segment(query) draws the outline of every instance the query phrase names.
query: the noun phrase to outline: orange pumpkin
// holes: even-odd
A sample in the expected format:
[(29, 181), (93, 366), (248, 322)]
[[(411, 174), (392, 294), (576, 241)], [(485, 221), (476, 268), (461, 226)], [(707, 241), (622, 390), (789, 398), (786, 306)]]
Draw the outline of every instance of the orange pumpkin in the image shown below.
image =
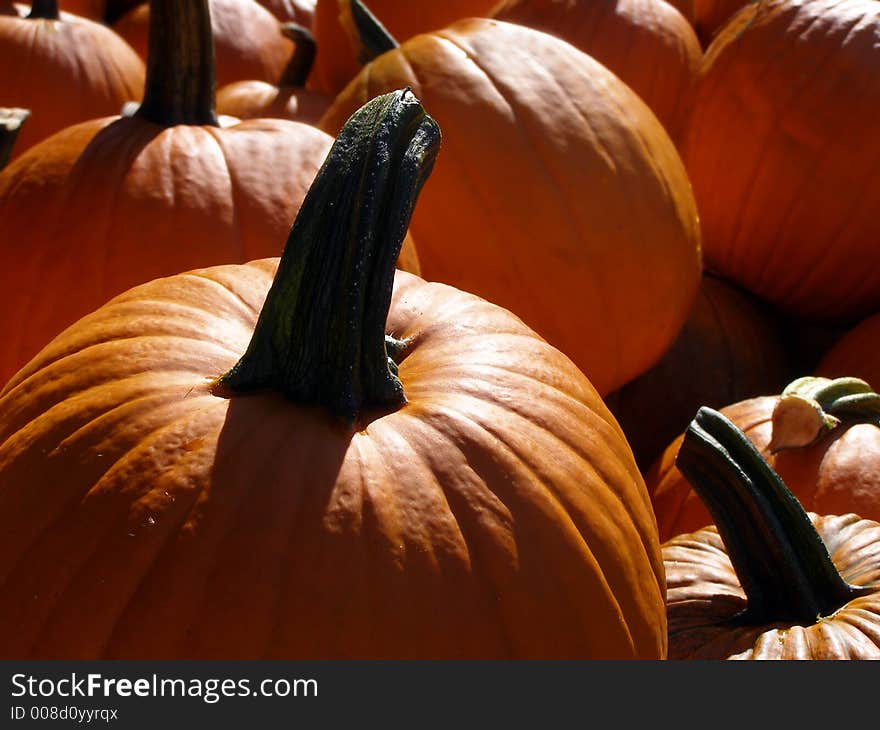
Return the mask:
[(144, 102), (134, 117), (103, 117), (63, 130), (15, 160), (0, 173), (0, 328), (6, 339), (0, 358), (0, 382), (4, 382), (58, 332), (108, 299), (138, 283), (205, 264), (238, 263), (275, 253), (333, 139), (312, 126), (283, 120), (224, 120), (221, 127), (213, 110), (213, 70), (210, 29), (206, 3), (153, 0), (154, 22), (175, 31), (155, 34)]
[(780, 325), (761, 303), (731, 284), (710, 274), (704, 274), (700, 289), (684, 327), (670, 348), (653, 368), (608, 396), (606, 401), (625, 433), (640, 467), (646, 471), (675, 437), (683, 432), (700, 406), (717, 408), (751, 397), (782, 390), (791, 376), (789, 355), (781, 343)]
[(140, 99), (144, 88), (144, 64), (138, 55), (110, 29), (94, 21), (65, 13), (59, 14), (57, 0), (34, 2), (28, 17), (0, 14), (0, 84), (3, 105), (30, 109), (33, 115), (19, 137), (13, 159), (40, 141), (69, 125), (96, 117), (119, 113), (125, 103)]
[[(806, 509), (821, 514), (842, 514), (853, 512), (865, 518), (880, 521), (880, 427), (877, 420), (879, 397), (864, 383), (853, 379), (799, 378), (786, 388), (781, 395), (752, 398), (723, 407), (721, 413), (743, 431)], [(712, 519), (702, 501), (675, 465), (683, 437), (678, 437), (662, 454), (645, 477), (655, 511), (662, 540), (709, 525)], [(786, 407), (778, 406), (785, 399)]]
[(694, 12), (693, 25), (703, 47), (708, 47), (718, 32), (739, 10), (750, 4), (750, 0), (694, 0)]
[(674, 145), (652, 112), (628, 87), (602, 65), (561, 39), (520, 25), (488, 19), (469, 19), (412, 39), (374, 59), (336, 99), (318, 126), (334, 135), (354, 109), (372, 97), (395, 88), (412, 87), (446, 131), (444, 152), (412, 221), (424, 277), (471, 291), (511, 310), (573, 360), (604, 396), (651, 367), (676, 338), (698, 289), (701, 272), (699, 220), (688, 178)]
[(842, 334), (825, 352), (816, 368), (816, 375), (832, 378), (851, 376), (863, 379), (875, 387), (880, 387), (880, 351), (877, 346), (880, 336), (880, 312), (866, 318)]
[(849, 513), (842, 515), (807, 514), (784, 483), (731, 421), (710, 409), (701, 409), (686, 433), (678, 463), (712, 511), (718, 525), (676, 537), (662, 545), (666, 575), (670, 659), (756, 659), (763, 660), (880, 659), (880, 523)]
[(379, 98), (358, 112), (343, 130), (300, 210), (282, 258), (204, 269), (151, 282), (114, 299), (58, 336), (0, 393), (0, 653), (5, 658), (365, 658), (664, 658), (666, 637), (662, 567), (654, 520), (644, 487), (621, 432), (587, 379), (565, 358), (508, 311), (467, 293), (393, 270), (412, 207), (437, 151), (440, 132), (407, 90)]
[(875, 266), (875, 241), (880, 237), (880, 218), (873, 213), (880, 205), (880, 179), (874, 173), (878, 142), (873, 123), (873, 111), (880, 106), (880, 44), (880, 6), (873, 0), (764, 0), (741, 11), (710, 46), (698, 81), (681, 149), (698, 201), (707, 267), (760, 296), (791, 316), (823, 322), (851, 322), (880, 310), (880, 267)]
[(270, 11), (279, 21), (286, 22), (293, 22), (311, 29), (314, 20), (316, 0), (258, 0), (260, 4)]
[(315, 44), (312, 34), (305, 27), (291, 23), (281, 24), (281, 32), (295, 43), (295, 51), (289, 63), (276, 83), (259, 80), (247, 80), (237, 81), (220, 88), (217, 93), (217, 112), (241, 118), (281, 118), (316, 124), (330, 105), (331, 100), (328, 96), (305, 88), (305, 83), (314, 60)]
[[(294, 47), (291, 41), (279, 33), (279, 22), (268, 10), (253, 0), (209, 0), (216, 58), (216, 83), (222, 86), (239, 80), (258, 79), (272, 82), (280, 78), (293, 52)], [(113, 29), (129, 43), (143, 58), (147, 57), (150, 22), (150, 3), (145, 3), (126, 13), (113, 24)]]
[(682, 124), (686, 101), (702, 59), (702, 50), (693, 28), (681, 14), (663, 0), (595, 0), (588, 2), (573, 3), (568, 0), (506, 0), (493, 10), (492, 18), (518, 23), (552, 34), (569, 42), (604, 65), (632, 88), (653, 111), (673, 138), (677, 139)]
[[(308, 87), (334, 97), (360, 72), (363, 65), (361, 57), (363, 46), (354, 29), (351, 0), (317, 0), (312, 30), (316, 38), (317, 52), (314, 68), (308, 82)], [(441, 28), (461, 18), (487, 16), (497, 0), (420, 0), (416, 2), (401, 2), (397, 0), (368, 0), (368, 9), (395, 38), (405, 40), (418, 34)]]
[(122, 15), (138, 5), (145, 4), (147, 0), (59, 0), (60, 10), (92, 19), (111, 25)]

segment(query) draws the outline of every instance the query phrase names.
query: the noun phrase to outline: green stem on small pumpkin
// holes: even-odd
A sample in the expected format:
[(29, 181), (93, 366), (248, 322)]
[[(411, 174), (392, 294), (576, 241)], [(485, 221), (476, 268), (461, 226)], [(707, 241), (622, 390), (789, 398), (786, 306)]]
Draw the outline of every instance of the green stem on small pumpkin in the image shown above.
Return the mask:
[(11, 158), (14, 147), (22, 126), (30, 115), (30, 109), (14, 108), (0, 108), (0, 170), (3, 169)]
[(408, 88), (375, 98), (353, 114), (339, 134), (305, 198), (295, 220), (248, 349), (236, 365), (216, 382), (218, 395), (274, 390), (299, 403), (320, 405), (350, 424), (368, 409), (399, 409), (407, 400), (390, 358), (385, 329), (393, 286), (395, 265), (420, 189), (430, 173), (440, 142), (440, 130)]
[(43, 19), (58, 20), (60, 16), (59, 11), (59, 4), (58, 0), (34, 0), (31, 4), (31, 8), (27, 17), (30, 19)]
[(281, 87), (294, 87), (299, 88), (304, 87), (314, 62), (316, 54), (316, 44), (313, 34), (305, 27), (292, 22), (281, 24), (281, 34), (293, 41), (295, 45), (293, 54), (282, 74), (278, 84)]
[(214, 45), (208, 0), (150, 0), (149, 41), (144, 99), (135, 115), (154, 123), (168, 127), (180, 124), (199, 126), (219, 126), (215, 108), (215, 74)]
[(852, 377), (831, 379), (817, 376), (807, 376), (796, 379), (785, 387), (773, 410), (771, 438), (768, 447), (772, 454), (784, 449), (804, 447), (811, 445), (843, 424), (849, 425), (861, 422), (880, 425), (880, 397), (866, 381)]
[(802, 506), (745, 435), (728, 419), (717, 411), (705, 407), (700, 409), (686, 431), (676, 464), (710, 511), (747, 598), (747, 609), (735, 621), (756, 624), (779, 622), (812, 623), (819, 617), (829, 615), (864, 590), (846, 583), (831, 560), (827, 549)]
[(356, 36), (359, 42), (358, 61), (364, 65), (386, 52), (398, 48), (399, 44), (394, 37), (365, 5), (361, 0), (350, 0), (350, 10)]

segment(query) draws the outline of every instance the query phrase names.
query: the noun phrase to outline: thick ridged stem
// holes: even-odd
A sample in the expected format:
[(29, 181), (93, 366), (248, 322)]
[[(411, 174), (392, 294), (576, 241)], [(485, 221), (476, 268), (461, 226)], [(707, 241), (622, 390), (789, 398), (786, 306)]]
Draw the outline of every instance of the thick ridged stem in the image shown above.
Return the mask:
[(366, 6), (361, 0), (349, 0), (350, 17), (354, 27), (355, 35), (359, 42), (358, 61), (364, 65), (386, 52), (398, 48), (399, 44), (395, 38)]
[(11, 158), (14, 147), (22, 126), (30, 115), (30, 110), (19, 108), (0, 108), (0, 170), (3, 169)]
[(747, 609), (736, 621), (751, 624), (782, 622), (812, 624), (819, 617), (829, 615), (861, 593), (864, 589), (846, 584), (831, 559), (827, 549), (802, 506), (745, 435), (721, 413), (705, 407), (700, 409), (686, 432), (676, 463), (711, 513), (747, 599)]
[(314, 62), (316, 53), (316, 43), (313, 35), (307, 28), (295, 23), (283, 23), (280, 30), (284, 36), (294, 42), (295, 46), (293, 54), (281, 76), (278, 85), (282, 87), (304, 87)]
[(151, 122), (164, 126), (181, 124), (197, 126), (219, 126), (215, 109), (215, 92), (216, 88), (214, 46), (208, 0), (150, 0), (149, 41), (144, 99), (136, 115)]
[(226, 395), (268, 390), (280, 392), (295, 402), (322, 406), (350, 425), (368, 411), (399, 409), (407, 400), (390, 356), (400, 343), (387, 341), (385, 329), (393, 288), (395, 265), (419, 193), (432, 168), (440, 141), (440, 130), (408, 88), (377, 97), (358, 110), (343, 127), (306, 196), (295, 221), (247, 351), (238, 363), (217, 381), (216, 393)]

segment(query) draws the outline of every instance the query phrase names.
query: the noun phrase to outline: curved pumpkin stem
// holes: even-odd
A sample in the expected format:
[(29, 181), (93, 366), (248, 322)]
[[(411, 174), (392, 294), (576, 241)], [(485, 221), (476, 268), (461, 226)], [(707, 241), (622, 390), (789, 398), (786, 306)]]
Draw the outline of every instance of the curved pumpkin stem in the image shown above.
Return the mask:
[(389, 354), (401, 345), (400, 341), (386, 341), (385, 326), (391, 299), (396, 261), (419, 193), (432, 168), (440, 141), (440, 130), (409, 89), (377, 97), (358, 110), (343, 127), (313, 183), (296, 218), (248, 348), (241, 360), (216, 382), (218, 395), (267, 390), (279, 391), (298, 403), (321, 405), (350, 424), (368, 409), (397, 409), (407, 401)]
[(17, 139), (22, 126), (30, 115), (30, 110), (21, 108), (0, 108), (0, 171), (6, 166), (11, 157)]
[(705, 407), (700, 409), (686, 431), (676, 464), (710, 511), (747, 598), (747, 609), (736, 620), (742, 623), (759, 624), (779, 622), (812, 623), (819, 617), (829, 615), (865, 590), (845, 582), (834, 565), (824, 544), (802, 506), (745, 435), (720, 412)]
[(282, 87), (304, 87), (314, 62), (316, 54), (316, 43), (313, 34), (304, 26), (291, 22), (281, 24), (281, 33), (296, 44), (290, 61), (283, 72), (278, 85)]
[(149, 41), (144, 99), (135, 115), (165, 127), (181, 124), (197, 126), (219, 126), (215, 108), (216, 81), (215, 76), (214, 45), (208, 0), (150, 0)]
[(806, 376), (791, 382), (783, 391), (774, 408), (771, 438), (768, 447), (772, 454), (784, 449), (809, 446), (842, 425), (850, 425), (856, 423), (873, 423), (880, 426), (880, 397), (866, 381), (852, 377), (831, 379), (815, 376)]
[(358, 62), (364, 65), (386, 52), (398, 48), (399, 44), (395, 38), (366, 6), (361, 0), (349, 0), (348, 12), (341, 15), (340, 20), (358, 47)]
[(58, 20), (60, 17), (58, 0), (34, 0), (31, 4), (31, 9), (27, 17), (33, 19), (45, 19)]

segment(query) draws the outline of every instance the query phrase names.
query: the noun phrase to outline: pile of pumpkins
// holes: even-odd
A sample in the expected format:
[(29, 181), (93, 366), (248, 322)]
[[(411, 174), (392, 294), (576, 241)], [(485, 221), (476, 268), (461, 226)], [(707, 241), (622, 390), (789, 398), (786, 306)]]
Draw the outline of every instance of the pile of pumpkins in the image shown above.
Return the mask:
[(251, 659), (837, 659), (880, 658), (880, 394), (880, 282), (876, 112), (880, 104), (880, 4), (873, 0), (295, 0), (63, 0), (0, 2), (0, 654), (2, 658)]

